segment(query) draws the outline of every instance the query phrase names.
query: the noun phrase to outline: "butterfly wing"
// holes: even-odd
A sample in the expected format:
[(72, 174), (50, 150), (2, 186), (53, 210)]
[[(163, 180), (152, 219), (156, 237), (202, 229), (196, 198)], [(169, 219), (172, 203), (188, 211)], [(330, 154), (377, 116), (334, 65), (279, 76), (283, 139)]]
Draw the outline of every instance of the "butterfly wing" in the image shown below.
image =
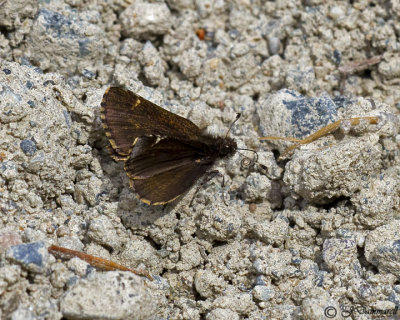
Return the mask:
[(106, 90), (101, 103), (101, 117), (106, 134), (116, 155), (119, 160), (127, 160), (136, 142), (138, 137), (151, 136), (178, 138), (184, 140), (196, 140), (200, 134), (200, 129), (191, 121), (172, 113), (137, 95), (131, 91), (116, 87), (111, 87)]
[(187, 191), (195, 182), (198, 179), (206, 172), (209, 166), (205, 165), (195, 165), (191, 164), (186, 164), (170, 170), (162, 172), (154, 176), (144, 179), (138, 179), (131, 180), (131, 185), (138, 194), (140, 200), (150, 205), (163, 205), (173, 201)]
[(147, 204), (156, 205), (161, 205), (172, 201), (184, 193), (209, 169), (213, 162), (202, 157), (201, 150), (173, 139), (164, 139), (149, 147), (141, 147), (141, 141), (139, 141), (131, 156), (125, 163), (125, 169), (131, 180), (131, 185), (138, 194), (140, 199)]

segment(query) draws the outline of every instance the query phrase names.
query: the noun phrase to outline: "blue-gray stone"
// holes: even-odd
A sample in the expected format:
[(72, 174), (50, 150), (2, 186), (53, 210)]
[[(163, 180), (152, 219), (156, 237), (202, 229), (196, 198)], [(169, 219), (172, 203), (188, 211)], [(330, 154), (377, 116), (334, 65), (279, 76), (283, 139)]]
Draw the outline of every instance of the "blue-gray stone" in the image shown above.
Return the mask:
[(87, 78), (88, 79), (94, 79), (96, 75), (97, 74), (89, 70), (85, 69), (83, 71), (83, 76)]
[(1, 176), (7, 180), (11, 180), (17, 177), (18, 176), (18, 172), (16, 164), (12, 161), (5, 161), (1, 163), (0, 164), (0, 176)]
[(315, 284), (318, 287), (323, 287), (324, 282), (325, 278), (325, 277), (327, 274), (327, 272), (325, 271), (319, 271), (316, 273)]
[(47, 80), (43, 82), (43, 86), (47, 87), (49, 84), (54, 85), (55, 85), (55, 82), (52, 80)]
[(12, 312), (11, 317), (10, 315), (9, 319), (14, 320), (36, 320), (39, 318), (37, 317), (36, 317), (33, 311), (33, 310), (30, 309), (30, 307), (24, 307), (21, 303), (16, 310)]
[(257, 276), (255, 282), (256, 287), (258, 285), (264, 285), (265, 287), (266, 283), (264, 280), (264, 277), (262, 276)]
[(75, 276), (71, 276), (67, 281), (67, 286), (70, 287), (74, 285), (78, 282), (79, 278), (78, 277), (74, 275)]
[(344, 228), (341, 228), (336, 230), (336, 234), (337, 238), (344, 239), (350, 239), (354, 237), (353, 233), (349, 230)]
[(28, 105), (32, 108), (35, 108), (36, 106), (35, 102), (31, 100), (29, 100), (27, 101)]
[(381, 270), (395, 274), (398, 274), (400, 271), (399, 265), (400, 265), (400, 239), (394, 239), (389, 243), (379, 246), (374, 250), (377, 263), (379, 270)]
[(76, 35), (71, 29), (72, 21), (60, 13), (49, 10), (42, 8), (39, 12), (39, 16), (42, 16), (44, 19), (44, 25), (48, 33), (51, 33), (54, 37), (59, 38), (70, 36), (72, 37)]
[(340, 51), (336, 49), (333, 52), (332, 58), (335, 64), (338, 65), (340, 64), (342, 59), (342, 55)]
[(47, 266), (49, 254), (45, 245), (44, 242), (35, 242), (13, 246), (8, 249), (6, 253), (6, 257), (11, 261), (20, 264), (24, 268), (29, 271), (37, 273), (42, 273)]
[(297, 100), (293, 100), (289, 101), (285, 100), (283, 102), (287, 109), (292, 111), (292, 115), (291, 124), (297, 129), (295, 134), (297, 138), (301, 138), (310, 134), (318, 128), (326, 125), (335, 121), (337, 117), (337, 106), (330, 97), (322, 96), (315, 98), (308, 98), (304, 97)]
[(33, 83), (31, 81), (27, 81), (26, 83), (26, 87), (29, 89), (31, 89), (33, 87)]
[(255, 270), (257, 274), (263, 274), (265, 272), (262, 262), (258, 259), (256, 259), (253, 263), (253, 267)]
[(253, 290), (253, 297), (260, 301), (268, 301), (274, 297), (275, 293), (275, 291), (271, 288), (266, 287), (268, 286), (259, 285), (255, 286)]
[(388, 299), (388, 300), (392, 302), (398, 307), (400, 307), (400, 297), (399, 293), (397, 293), (394, 289), (389, 296)]
[(395, 240), (392, 244), (394, 249), (399, 252), (400, 252), (400, 240)]
[(235, 40), (236, 39), (240, 36), (240, 32), (239, 31), (235, 29), (232, 29), (228, 31), (228, 35), (229, 35), (231, 39)]
[(82, 40), (78, 40), (79, 50), (80, 56), (86, 56), (90, 54), (90, 50), (88, 48), (91, 41), (88, 39), (80, 39)]
[(70, 128), (71, 126), (71, 118), (69, 113), (67, 112), (69, 111), (64, 110), (63, 113), (67, 127)]
[(277, 37), (271, 37), (269, 38), (268, 39), (268, 47), (270, 55), (274, 55), (279, 54), (279, 52), (281, 48), (281, 42), (279, 38)]
[(36, 144), (35, 141), (34, 141), (30, 139), (26, 139), (22, 141), (21, 140), (20, 146), (22, 150), (26, 155), (31, 156), (35, 154), (37, 150)]
[(16, 164), (12, 161), (5, 161), (1, 163), (0, 170), (2, 172), (4, 172), (8, 170), (15, 170), (16, 168)]

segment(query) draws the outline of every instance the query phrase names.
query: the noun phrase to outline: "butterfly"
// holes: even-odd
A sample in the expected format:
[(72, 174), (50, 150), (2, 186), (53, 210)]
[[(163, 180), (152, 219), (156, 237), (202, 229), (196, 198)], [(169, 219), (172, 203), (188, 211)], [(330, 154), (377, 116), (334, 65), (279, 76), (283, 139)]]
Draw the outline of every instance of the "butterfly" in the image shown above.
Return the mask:
[(104, 129), (111, 145), (113, 159), (117, 161), (124, 161), (124, 168), (130, 180), (130, 185), (138, 195), (139, 199), (143, 202), (150, 205), (163, 205), (175, 200), (191, 188), (197, 180), (206, 174), (218, 159), (227, 158), (235, 154), (238, 148), (235, 140), (227, 136), (231, 127), (239, 119), (240, 113), (231, 125), (225, 137), (215, 137), (204, 132), (189, 120), (166, 110), (130, 91), (119, 87), (110, 87), (105, 92), (101, 104), (100, 114)]

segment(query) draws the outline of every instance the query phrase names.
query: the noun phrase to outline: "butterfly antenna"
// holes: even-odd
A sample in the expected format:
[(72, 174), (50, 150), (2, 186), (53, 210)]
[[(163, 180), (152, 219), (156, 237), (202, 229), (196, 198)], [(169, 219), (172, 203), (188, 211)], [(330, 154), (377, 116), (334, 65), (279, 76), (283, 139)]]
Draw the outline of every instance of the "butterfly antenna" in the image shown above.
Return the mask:
[(236, 150), (241, 150), (250, 151), (254, 153), (255, 155), (253, 159), (251, 159), (243, 154), (239, 152), (238, 152), (243, 158), (241, 162), (241, 167), (243, 168), (253, 166), (256, 162), (257, 164), (258, 158), (258, 154), (255, 150), (244, 148), (239, 148)]
[(241, 113), (237, 113), (236, 118), (232, 123), (229, 128), (224, 139), (226, 139), (230, 131), (234, 124), (238, 121), (241, 116)]
[(255, 155), (255, 161), (253, 162), (257, 162), (258, 158), (258, 154), (255, 150), (244, 148), (239, 148), (236, 150), (241, 150), (250, 151), (254, 153)]

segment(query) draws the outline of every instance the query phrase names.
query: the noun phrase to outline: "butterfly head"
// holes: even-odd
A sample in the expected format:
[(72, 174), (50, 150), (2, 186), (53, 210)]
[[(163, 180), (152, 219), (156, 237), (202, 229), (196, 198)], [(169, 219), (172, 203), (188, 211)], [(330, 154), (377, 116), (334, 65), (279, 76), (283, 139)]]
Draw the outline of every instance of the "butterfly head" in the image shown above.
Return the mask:
[(217, 148), (219, 157), (224, 157), (231, 156), (236, 152), (237, 148), (237, 144), (235, 140), (229, 137), (224, 137), (226, 138), (221, 138), (217, 140)]

